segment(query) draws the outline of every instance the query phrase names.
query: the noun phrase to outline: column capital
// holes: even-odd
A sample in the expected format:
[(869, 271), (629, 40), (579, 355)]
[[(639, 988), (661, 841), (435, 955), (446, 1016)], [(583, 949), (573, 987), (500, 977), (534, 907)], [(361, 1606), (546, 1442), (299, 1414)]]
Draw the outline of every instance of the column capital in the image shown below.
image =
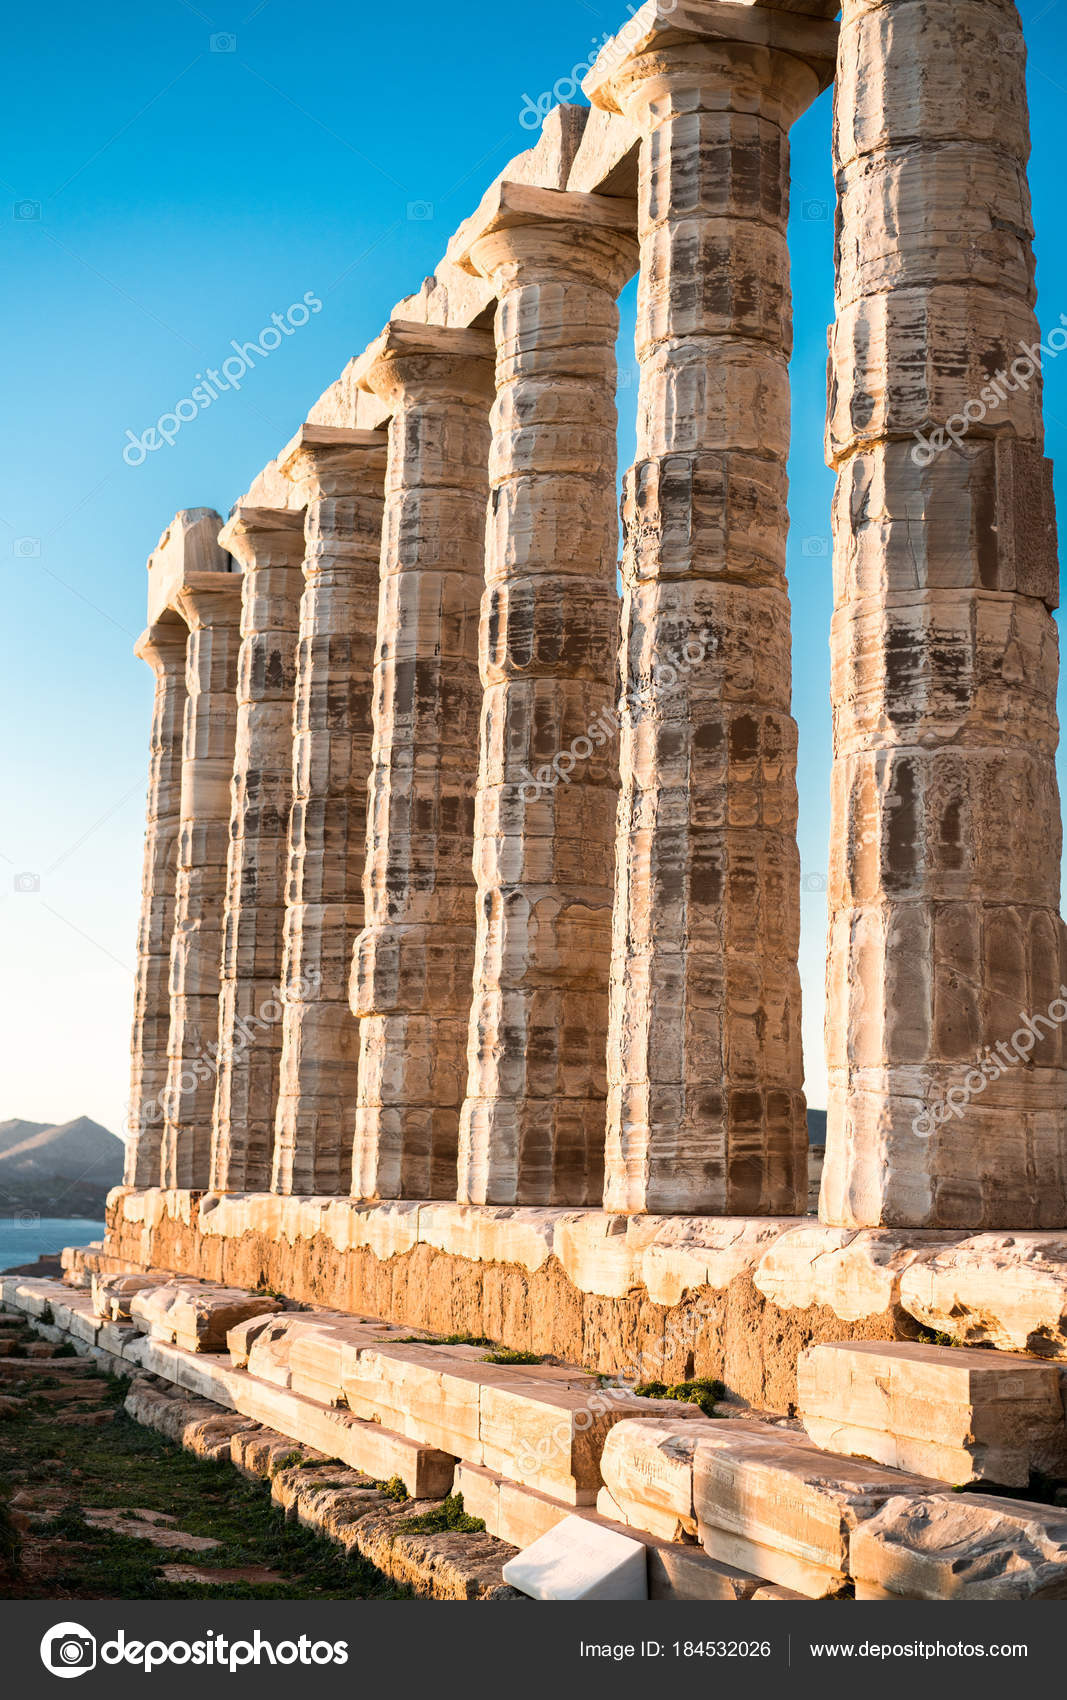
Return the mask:
[(639, 120), (652, 104), (694, 83), (726, 81), (748, 108), (753, 84), (762, 84), (781, 109), (782, 122), (789, 126), (835, 78), (839, 26), (833, 18), (788, 12), (744, 0), (648, 0), (615, 37), (605, 44), (581, 86), (592, 105)]
[(239, 626), (242, 598), (242, 573), (188, 573), (184, 584), (175, 595), (176, 607), (188, 624), (191, 632), (219, 626)]
[(368, 349), (360, 387), (375, 394), (395, 411), (405, 397), (437, 394), (444, 390), (476, 402), (480, 397), (488, 403), (494, 392), (495, 343), (491, 330), (440, 327), (393, 319)]
[(502, 180), (493, 184), (474, 214), (465, 222), (449, 245), (447, 257), (462, 270), (503, 285), (508, 270), (521, 270), (520, 282), (568, 270), (580, 279), (599, 282), (617, 292), (637, 268), (637, 201), (625, 198), (543, 188)]
[(304, 512), (302, 508), (275, 508), (239, 505), (233, 511), (219, 534), (220, 544), (246, 569), (256, 566), (264, 555), (270, 555), (273, 566), (282, 563), (300, 567), (303, 559), (304, 541)]
[(308, 501), (318, 501), (325, 495), (334, 493), (355, 475), (381, 472), (384, 478), (388, 441), (387, 433), (383, 431), (319, 425), (305, 422), (277, 458), (278, 470), (295, 484), (301, 485)]
[(168, 671), (179, 672), (184, 670), (189, 627), (180, 618), (172, 620), (153, 623), (145, 629), (134, 645), (134, 654), (146, 662), (157, 675)]

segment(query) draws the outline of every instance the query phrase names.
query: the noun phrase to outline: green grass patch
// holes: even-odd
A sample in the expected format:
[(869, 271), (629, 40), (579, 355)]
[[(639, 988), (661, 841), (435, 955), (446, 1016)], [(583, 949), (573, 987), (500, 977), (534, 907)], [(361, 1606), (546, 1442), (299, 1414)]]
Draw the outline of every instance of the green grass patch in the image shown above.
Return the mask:
[(431, 1511), (411, 1518), (401, 1520), (396, 1526), (396, 1532), (427, 1533), (459, 1532), (466, 1533), (484, 1532), (486, 1527), (484, 1520), (469, 1515), (464, 1511), (462, 1494), (451, 1494), (442, 1503)]
[[(42, 1411), (25, 1410), (0, 1428), (0, 1501), (25, 1484), (59, 1481), (73, 1502), (53, 1519), (48, 1531), (64, 1545), (59, 1569), (44, 1574), (39, 1590), (24, 1574), (18, 1585), (19, 1597), (130, 1599), (226, 1598), (357, 1599), (410, 1598), (410, 1591), (391, 1582), (369, 1562), (285, 1517), (271, 1499), (268, 1483), (244, 1479), (229, 1463), (200, 1459), (116, 1410), (113, 1421), (99, 1428), (66, 1424), (63, 1407), (49, 1405)], [(155, 1548), (151, 1543), (85, 1525), (79, 1507), (140, 1508), (170, 1515), (184, 1532), (221, 1541), (217, 1550), (192, 1555)], [(158, 1574), (163, 1564), (190, 1563), (201, 1569), (267, 1566), (286, 1579), (280, 1584), (222, 1584), (219, 1588), (168, 1583)]]
[(410, 1497), (406, 1485), (397, 1474), (387, 1480), (377, 1480), (373, 1482), (373, 1487), (387, 1498), (396, 1502), (403, 1502)]
[(539, 1364), (544, 1361), (543, 1356), (539, 1354), (503, 1348), (486, 1354), (485, 1361), (496, 1364), (513, 1365), (530, 1365)]
[(660, 1382), (648, 1382), (635, 1386), (634, 1391), (638, 1396), (656, 1398), (691, 1403), (698, 1406), (705, 1416), (713, 1417), (715, 1413), (714, 1406), (725, 1397), (726, 1387), (721, 1381), (710, 1379), (698, 1379), (676, 1384), (667, 1384)]

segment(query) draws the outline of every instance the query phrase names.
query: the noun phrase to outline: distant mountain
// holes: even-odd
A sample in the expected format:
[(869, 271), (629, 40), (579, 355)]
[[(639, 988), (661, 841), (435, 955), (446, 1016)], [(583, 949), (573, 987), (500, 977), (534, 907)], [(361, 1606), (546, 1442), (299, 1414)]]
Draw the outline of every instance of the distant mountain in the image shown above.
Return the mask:
[(34, 1182), (59, 1178), (73, 1182), (80, 1182), (106, 1189), (120, 1183), (123, 1171), (124, 1147), (120, 1139), (90, 1118), (82, 1116), (64, 1124), (51, 1126), (15, 1119), (0, 1123), (0, 1186), (13, 1182)]
[(0, 1122), (0, 1155), (35, 1134), (47, 1131), (49, 1125), (15, 1118)]
[(816, 1109), (808, 1108), (807, 1113), (807, 1118), (809, 1146), (825, 1146), (826, 1140), (827, 1113), (825, 1109)]

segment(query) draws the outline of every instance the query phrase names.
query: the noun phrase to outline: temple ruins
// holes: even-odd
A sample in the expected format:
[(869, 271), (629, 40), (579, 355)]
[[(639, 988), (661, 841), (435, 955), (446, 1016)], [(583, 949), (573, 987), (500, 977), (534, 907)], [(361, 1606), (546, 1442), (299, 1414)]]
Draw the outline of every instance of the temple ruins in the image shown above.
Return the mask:
[[(1061, 1364), (1067, 1357), (1067, 945), (1060, 915), (1055, 516), (1043, 430), (1022, 26), (1012, 0), (844, 0), (692, 0), (648, 0), (600, 54), (584, 85), (590, 107), (557, 106), (453, 236), (434, 275), (398, 305), (231, 510), (177, 513), (148, 562), (149, 625), (136, 650), (156, 674), (125, 1185), (111, 1196), (107, 1241), (70, 1259), (69, 1283), (94, 1282), (96, 1329), (132, 1328), (148, 1371), (373, 1474), (408, 1468), (430, 1494), (454, 1485), (499, 1540), (521, 1548), (575, 1513), (641, 1534), (665, 1597), (750, 1598), (761, 1585), (805, 1596), (945, 1598), (958, 1586), (915, 1532), (917, 1513), (1007, 1555), (1040, 1523), (1046, 1560), (1020, 1592), (1067, 1594), (1067, 1556), (1039, 1503), (946, 1498), (962, 1482), (1025, 1490), (1034, 1470), (1067, 1476)], [(800, 892), (787, 547), (792, 317), (788, 240), (790, 127), (832, 85), (838, 211), (825, 453), (834, 471), (827, 1146), (818, 1217), (810, 1215), (798, 959)], [(637, 445), (617, 520), (616, 298), (637, 274)], [(734, 1417), (636, 1394), (596, 1417), (591, 1450), (574, 1438), (599, 1376), (666, 1385), (721, 1380)], [(511, 1370), (390, 1338), (387, 1325), (538, 1353), (552, 1365)], [(571, 1437), (539, 1465), (533, 1440), (551, 1419)], [(828, 1494), (841, 1534), (815, 1540)], [(264, 1325), (261, 1294), (284, 1295)]]

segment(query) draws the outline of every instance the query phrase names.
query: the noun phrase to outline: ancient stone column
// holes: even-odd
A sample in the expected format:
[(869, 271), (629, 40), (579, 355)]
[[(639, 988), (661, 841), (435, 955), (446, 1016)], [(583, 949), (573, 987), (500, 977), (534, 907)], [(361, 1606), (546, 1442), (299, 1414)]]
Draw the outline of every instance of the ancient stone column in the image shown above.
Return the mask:
[(478, 925), (469, 1038), (469, 1075), (460, 1125), (459, 1199), (470, 1202), (587, 1206), (599, 1200), (602, 1172), (613, 821), (617, 786), (614, 668), (617, 629), (615, 475), (617, 294), (637, 264), (632, 202), (505, 184), (496, 185), (456, 239), (454, 257), (495, 283), (497, 362), (481, 638), (483, 701), (474, 851)]
[(221, 541), (243, 566), (241, 640), (237, 671), (237, 713), (221, 967), (218, 1071), (214, 1118), (211, 1185), (213, 1191), (266, 1191), (270, 1185), (282, 1026), (281, 982), (290, 812), (292, 799), (292, 733), (296, 640), (303, 580), (303, 512), (239, 507), (222, 531)]
[(595, 104), (625, 113), (640, 126), (639, 207), (641, 262), (636, 345), (640, 371), (637, 456), (624, 485), (621, 778), (612, 963), (605, 1208), (637, 1212), (786, 1214), (805, 1209), (807, 1148), (801, 1038), (795, 725), (790, 712), (790, 611), (785, 579), (791, 306), (787, 241), (790, 126), (831, 77), (836, 26), (760, 7), (642, 7), (628, 49), (608, 46), (584, 85)]
[(166, 1187), (203, 1189), (209, 1186), (213, 1111), (217, 1062), (220, 967), (236, 716), (237, 663), (240, 640), (241, 576), (237, 573), (188, 573), (175, 603), (189, 625), (174, 926), (171, 948), (169, 1058), (161, 1178)]
[(371, 704), (387, 437), (379, 432), (305, 425), (280, 462), (285, 472), (300, 483), (307, 500), (304, 575), (297, 654), (289, 859), (283, 966), (284, 1010), (272, 1190), (284, 1193), (341, 1194), (349, 1192), (358, 1065), (358, 1027), (348, 1004), (348, 979), (354, 941), (364, 923), (362, 891), (372, 730)]
[(182, 727), (186, 694), (186, 653), (188, 628), (176, 614), (147, 628), (134, 651), (154, 669), (155, 693), (151, 732), (148, 792), (131, 1055), (131, 1077), (124, 1184), (141, 1188), (159, 1186), (161, 1139), (167, 1079), (170, 1018), (169, 982), (181, 799)]
[[(1029, 137), (1021, 24), (1010, 0), (956, 0), (938, 7), (911, 0), (845, 0), (834, 141), (840, 205), (837, 321), (834, 329), (827, 452), (836, 469), (833, 652), (834, 751), (827, 1033), (830, 1088), (821, 1214), (829, 1223), (977, 1229), (1062, 1227), (1067, 1221), (1067, 1080), (1063, 1045), (1067, 956), (1059, 913), (1060, 807), (1055, 774), (1058, 580), (1050, 464), (1045, 461), (1029, 196), (1025, 174)], [(1050, 346), (1067, 346), (1061, 325)]]
[(351, 1009), (359, 1018), (360, 1055), (352, 1191), (365, 1198), (455, 1198), (459, 1114), (466, 1082), (466, 1048), (475, 946), (476, 904), (472, 854), (481, 693), (478, 653), (493, 382), (493, 339), (490, 333), (393, 322), (371, 350), (372, 362), (363, 382), (392, 409), (382, 544), (366, 865), (364, 877), (365, 926), (355, 946)]

